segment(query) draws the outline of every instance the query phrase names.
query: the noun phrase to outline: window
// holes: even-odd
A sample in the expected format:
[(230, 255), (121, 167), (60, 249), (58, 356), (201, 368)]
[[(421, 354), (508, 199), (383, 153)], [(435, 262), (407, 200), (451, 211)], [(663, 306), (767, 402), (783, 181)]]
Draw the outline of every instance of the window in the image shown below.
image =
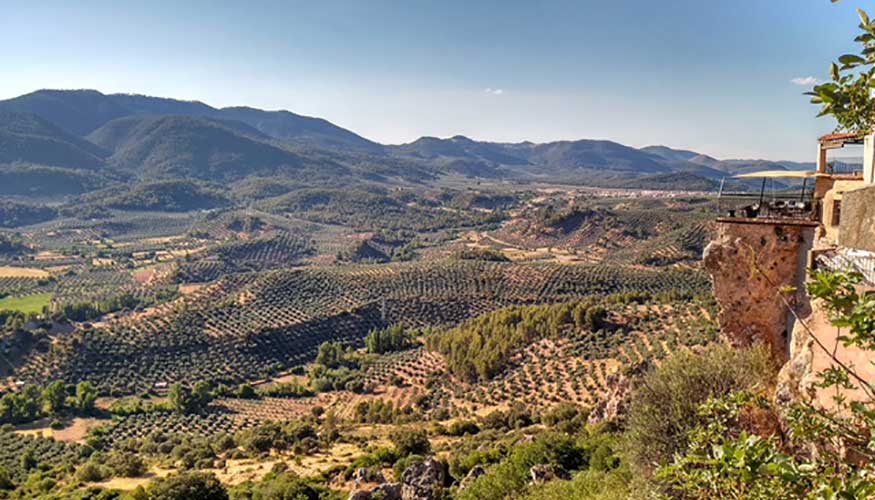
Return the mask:
[(840, 224), (841, 214), (841, 200), (834, 200), (833, 203), (832, 215), (831, 226), (837, 226)]

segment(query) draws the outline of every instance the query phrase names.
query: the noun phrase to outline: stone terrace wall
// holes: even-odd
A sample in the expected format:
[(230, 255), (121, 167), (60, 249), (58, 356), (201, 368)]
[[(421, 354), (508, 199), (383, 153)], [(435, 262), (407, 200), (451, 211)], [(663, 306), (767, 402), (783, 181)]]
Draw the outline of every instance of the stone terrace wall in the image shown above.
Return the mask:
[(843, 193), (840, 225), (839, 244), (845, 247), (875, 252), (875, 185)]

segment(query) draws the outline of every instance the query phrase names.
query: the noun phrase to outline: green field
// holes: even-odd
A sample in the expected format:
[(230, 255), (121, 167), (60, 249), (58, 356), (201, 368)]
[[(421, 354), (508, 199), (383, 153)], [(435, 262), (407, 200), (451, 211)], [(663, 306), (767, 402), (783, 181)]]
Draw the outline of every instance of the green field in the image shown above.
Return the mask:
[(42, 313), (44, 306), (48, 306), (52, 298), (52, 293), (40, 293), (19, 297), (7, 297), (0, 300), (0, 310), (11, 310), (20, 311), (27, 314), (32, 313)]

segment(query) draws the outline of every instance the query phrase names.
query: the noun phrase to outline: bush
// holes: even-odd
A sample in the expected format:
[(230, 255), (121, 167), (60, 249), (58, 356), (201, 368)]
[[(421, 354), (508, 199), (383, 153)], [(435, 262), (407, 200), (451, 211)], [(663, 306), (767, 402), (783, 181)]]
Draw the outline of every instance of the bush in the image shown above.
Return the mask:
[(233, 488), (230, 493), (230, 499), (235, 500), (317, 500), (321, 498), (322, 490), (312, 485), (294, 473), (283, 470), (275, 470), (268, 474), (258, 483), (245, 483)]
[(607, 472), (591, 470), (581, 472), (575, 475), (571, 481), (551, 481), (533, 488), (523, 499), (528, 500), (564, 500), (568, 499), (585, 500), (625, 500), (636, 497), (631, 494), (629, 485), (633, 478), (628, 468), (624, 468)]
[(467, 434), (474, 435), (478, 434), (480, 430), (476, 423), (471, 421), (457, 420), (450, 424), (447, 430), (448, 435), (461, 437)]
[(228, 500), (228, 495), (225, 489), (214, 475), (202, 473), (185, 473), (178, 475), (172, 476), (156, 481), (149, 489), (149, 500)]
[(88, 461), (77, 470), (76, 475), (79, 480), (85, 482), (97, 482), (105, 480), (111, 476), (111, 471), (106, 467), (94, 461)]
[(425, 431), (400, 428), (394, 431), (389, 436), (399, 456), (404, 457), (415, 454), (422, 455), (428, 455), (431, 451), (431, 446), (427, 435)]
[(486, 415), (483, 420), (483, 426), (488, 429), (519, 429), (530, 426), (533, 422), (531, 414), (527, 408), (523, 405), (515, 402), (507, 412), (496, 410)]
[(586, 465), (586, 450), (577, 444), (572, 437), (560, 434), (551, 433), (540, 436), (535, 442), (517, 445), (513, 447), (506, 459), (488, 469), (487, 473), (473, 481), (470, 485), (457, 496), (461, 500), (497, 500), (517, 497), (526, 487), (529, 482), (529, 469), (535, 465), (546, 464), (560, 467), (568, 471), (575, 470)]
[(627, 423), (628, 453), (631, 463), (639, 472), (649, 475), (654, 465), (668, 463), (675, 453), (685, 450), (688, 444), (688, 432), (698, 424), (697, 410), (701, 404), (710, 399), (765, 383), (772, 379), (775, 367), (767, 348), (760, 345), (743, 350), (724, 345), (713, 345), (702, 353), (678, 352), (655, 369), (646, 374), (633, 395)]
[(138, 454), (127, 452), (115, 452), (110, 455), (108, 459), (107, 464), (113, 471), (116, 476), (125, 477), (140, 477), (144, 475), (147, 470), (146, 464)]
[(561, 403), (548, 411), (542, 418), (542, 423), (556, 430), (570, 434), (575, 434), (585, 426), (589, 413), (577, 406), (569, 403)]

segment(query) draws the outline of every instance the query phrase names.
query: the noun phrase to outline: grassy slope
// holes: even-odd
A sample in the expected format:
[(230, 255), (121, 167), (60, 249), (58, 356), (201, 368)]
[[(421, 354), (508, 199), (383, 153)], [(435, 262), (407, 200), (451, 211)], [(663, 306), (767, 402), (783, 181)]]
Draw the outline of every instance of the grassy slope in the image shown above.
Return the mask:
[(42, 313), (44, 306), (48, 306), (52, 298), (52, 293), (39, 293), (20, 297), (7, 297), (0, 300), (0, 310), (11, 310), (20, 311), (27, 314), (32, 313)]

